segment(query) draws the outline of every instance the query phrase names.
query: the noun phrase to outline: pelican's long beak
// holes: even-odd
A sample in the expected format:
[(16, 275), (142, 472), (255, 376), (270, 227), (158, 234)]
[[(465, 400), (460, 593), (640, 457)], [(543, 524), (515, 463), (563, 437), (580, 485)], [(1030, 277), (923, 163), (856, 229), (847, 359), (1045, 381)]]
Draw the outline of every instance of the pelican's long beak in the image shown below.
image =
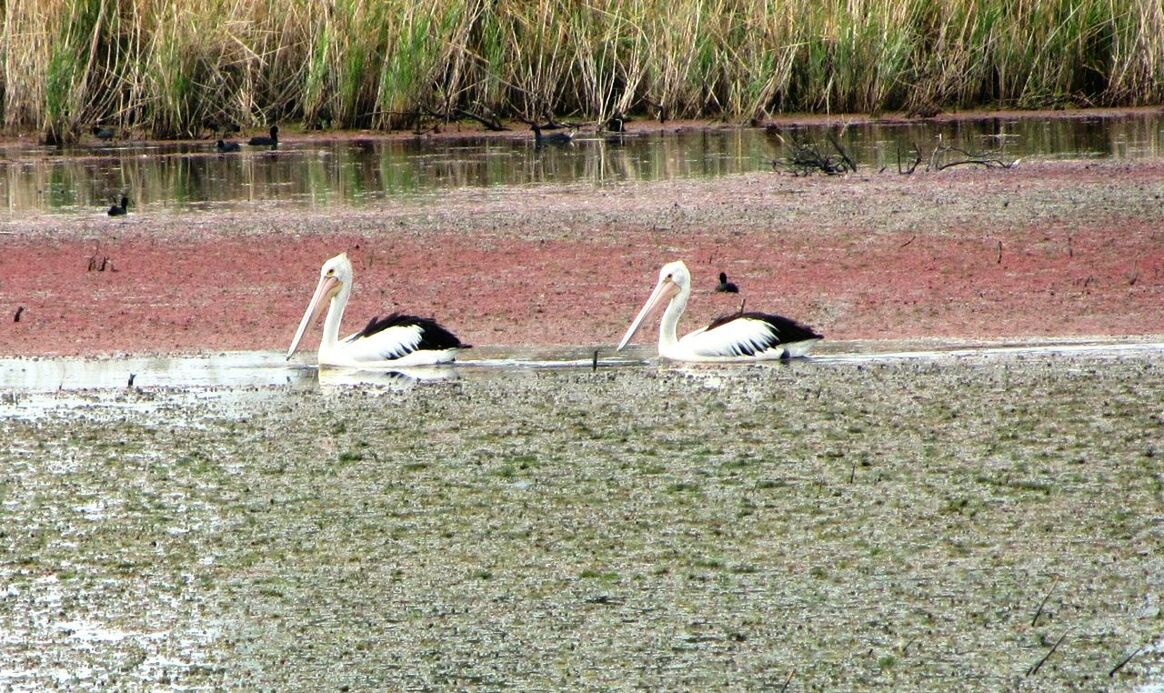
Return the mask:
[(617, 347), (616, 351), (622, 350), (639, 330), (644, 320), (658, 308), (667, 304), (679, 291), (679, 287), (669, 276), (661, 279)]
[(310, 303), (299, 325), (286, 357), (288, 360), (295, 353), (308, 327), (323, 307), (340, 289), (341, 283), (335, 276), (321, 277)]

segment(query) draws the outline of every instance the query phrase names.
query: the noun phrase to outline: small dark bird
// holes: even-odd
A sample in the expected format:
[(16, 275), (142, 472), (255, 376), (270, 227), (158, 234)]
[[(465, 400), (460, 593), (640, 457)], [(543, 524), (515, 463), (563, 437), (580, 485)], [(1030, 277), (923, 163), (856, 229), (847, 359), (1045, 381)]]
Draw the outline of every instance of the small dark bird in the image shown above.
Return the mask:
[(716, 292), (731, 293), (740, 293), (737, 285), (728, 281), (726, 273), (722, 272), (719, 275), (719, 283), (715, 290)]
[(532, 124), (531, 128), (535, 135), (535, 146), (542, 146), (546, 144), (569, 144), (573, 142), (573, 135), (568, 132), (554, 132), (548, 135), (544, 135), (540, 126), (536, 124)]
[(269, 131), (270, 135), (269, 136), (258, 136), (252, 137), (247, 144), (254, 146), (264, 146), (277, 147), (278, 143), (278, 126), (271, 126)]
[(92, 134), (99, 139), (104, 140), (108, 140), (114, 138), (116, 135), (116, 130), (112, 127), (94, 125), (91, 129)]
[(238, 142), (229, 142), (219, 139), (217, 142), (216, 147), (218, 151), (223, 153), (232, 152), (239, 152), (241, 148)]
[(122, 216), (127, 214), (129, 198), (123, 194), (120, 200), (120, 205), (115, 204), (109, 208), (108, 213), (109, 216)]

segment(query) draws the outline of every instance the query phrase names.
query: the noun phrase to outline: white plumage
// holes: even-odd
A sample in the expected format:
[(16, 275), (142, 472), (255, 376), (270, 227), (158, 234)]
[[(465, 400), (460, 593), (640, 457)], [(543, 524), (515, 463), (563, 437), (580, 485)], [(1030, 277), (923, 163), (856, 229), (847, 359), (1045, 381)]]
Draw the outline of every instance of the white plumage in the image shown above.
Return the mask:
[(321, 270), (319, 283), (297, 330), (287, 354), (288, 359), (295, 353), (307, 329), (324, 304), (328, 304), (318, 356), (318, 365), (357, 368), (404, 367), (440, 364), (454, 362), (458, 349), (470, 348), (433, 320), (409, 315), (393, 314), (383, 318), (374, 318), (360, 331), (340, 340), (338, 334), (344, 311), (351, 292), (353, 273), (351, 262), (344, 253), (326, 261)]
[(677, 325), (691, 294), (691, 276), (682, 260), (666, 264), (660, 271), (658, 284), (618, 345), (617, 350), (624, 348), (640, 328), (646, 318), (660, 306), (666, 305), (660, 326), (658, 351), (661, 357), (682, 361), (729, 361), (783, 359), (804, 356), (822, 336), (806, 326), (782, 316), (755, 312), (748, 312), (719, 318), (706, 327), (686, 335), (681, 340), (677, 336)]

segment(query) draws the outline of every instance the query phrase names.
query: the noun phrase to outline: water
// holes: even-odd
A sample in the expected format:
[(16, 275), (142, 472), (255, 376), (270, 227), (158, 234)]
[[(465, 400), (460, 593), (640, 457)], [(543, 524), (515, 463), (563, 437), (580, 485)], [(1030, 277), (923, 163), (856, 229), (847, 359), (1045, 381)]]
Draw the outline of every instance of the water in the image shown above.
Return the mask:
[[(60, 149), (22, 144), (0, 146), (0, 198), (11, 216), (32, 212), (79, 213), (109, 206), (124, 190), (130, 197), (133, 211), (174, 209), (185, 212), (267, 202), (315, 206), (363, 203), (397, 195), (426, 194), (450, 188), (611, 182), (710, 177), (769, 170), (790, 153), (787, 143), (799, 139), (817, 143), (829, 154), (826, 137), (832, 129), (822, 126), (790, 126), (771, 131), (758, 128), (698, 129), (612, 136), (580, 131), (573, 145), (536, 148), (527, 133), (487, 138), (374, 138), (307, 140), (291, 132), (277, 151), (245, 146), (240, 154), (218, 154), (212, 142), (111, 142)], [(849, 126), (839, 138), (864, 170), (896, 169), (899, 159), (908, 164), (914, 149), (927, 158), (936, 143), (1003, 158), (1111, 158), (1132, 160), (1164, 156), (1164, 119), (1156, 112), (1115, 117), (1003, 118), (938, 122), (872, 123)]]
[[(271, 387), (312, 388), (319, 386), (389, 386), (397, 389), (437, 381), (470, 378), (518, 377), (546, 369), (575, 369), (580, 371), (618, 367), (659, 367), (654, 345), (636, 345), (616, 353), (610, 347), (596, 351), (591, 347), (480, 347), (466, 353), (455, 365), (362, 371), (343, 369), (316, 369), (306, 356), (287, 361), (281, 352), (229, 352), (200, 356), (139, 356), (96, 358), (0, 358), (0, 413), (13, 410), (27, 394), (91, 390), (120, 390), (148, 388), (231, 389)], [(1164, 343), (1137, 341), (1036, 342), (1000, 345), (937, 344), (921, 347), (892, 343), (833, 342), (822, 344), (812, 356), (797, 363), (820, 366), (861, 365), (903, 361), (946, 362), (969, 359), (1080, 356), (1099, 358), (1129, 358), (1164, 353)], [(698, 364), (661, 363), (662, 367), (685, 369), (695, 373), (759, 367), (778, 368), (787, 365), (778, 361), (756, 363)]]

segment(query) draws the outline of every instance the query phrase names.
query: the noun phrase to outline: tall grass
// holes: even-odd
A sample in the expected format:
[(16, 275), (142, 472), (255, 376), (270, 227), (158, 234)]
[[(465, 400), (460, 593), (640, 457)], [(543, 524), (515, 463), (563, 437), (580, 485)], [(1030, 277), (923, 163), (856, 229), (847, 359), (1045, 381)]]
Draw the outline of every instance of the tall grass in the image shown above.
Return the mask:
[(27, 0), (0, 4), (0, 118), (7, 131), (40, 131), (48, 140), (69, 140), (97, 121), (163, 137), (192, 137), (231, 121), (252, 129), (286, 119), (342, 127), (397, 128), (410, 126), (421, 116), (467, 111), (530, 119), (566, 114), (598, 120), (617, 112), (668, 118), (693, 117), (751, 118), (777, 111), (873, 112), (930, 105), (947, 108), (982, 106), (1138, 105), (1164, 102), (1164, 9), (1158, 0), (459, 0)]

